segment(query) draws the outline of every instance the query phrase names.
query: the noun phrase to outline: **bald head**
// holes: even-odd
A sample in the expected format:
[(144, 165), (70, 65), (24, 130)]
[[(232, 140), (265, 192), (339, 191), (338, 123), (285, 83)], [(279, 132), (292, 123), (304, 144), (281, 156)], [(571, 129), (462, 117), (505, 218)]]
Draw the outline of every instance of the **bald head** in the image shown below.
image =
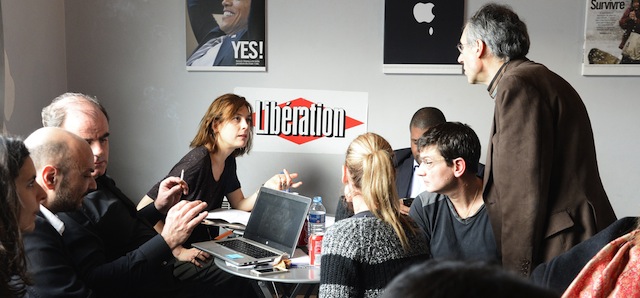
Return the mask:
[(51, 104), (43, 108), (41, 115), (42, 117), (43, 126), (48, 127), (61, 127), (65, 121), (69, 118), (68, 112), (73, 110), (78, 111), (86, 111), (90, 113), (98, 111), (101, 112), (108, 121), (109, 117), (105, 109), (96, 98), (85, 94), (68, 92), (61, 95), (52, 100)]
[(109, 156), (109, 119), (106, 111), (96, 98), (79, 93), (65, 93), (54, 99), (51, 104), (42, 109), (42, 120), (44, 126), (58, 127), (62, 128), (79, 136), (89, 144), (93, 153), (95, 170), (93, 174), (94, 179), (106, 173)]
[(79, 208), (84, 194), (90, 189), (95, 189), (95, 182), (91, 175), (93, 171), (93, 159), (90, 147), (82, 138), (61, 128), (45, 127), (37, 130), (23, 141), (29, 150), (36, 169), (36, 180), (47, 193), (47, 198), (42, 204), (53, 212), (70, 211)]
[[(50, 127), (45, 127), (37, 130), (27, 137), (24, 142), (30, 151), (36, 167), (37, 168), (45, 164), (53, 164), (60, 167), (64, 167), (64, 165), (73, 161), (72, 157), (77, 154), (72, 152), (72, 149), (80, 150), (89, 148), (86, 142), (74, 134), (60, 128)], [(85, 143), (86, 146), (80, 146)]]

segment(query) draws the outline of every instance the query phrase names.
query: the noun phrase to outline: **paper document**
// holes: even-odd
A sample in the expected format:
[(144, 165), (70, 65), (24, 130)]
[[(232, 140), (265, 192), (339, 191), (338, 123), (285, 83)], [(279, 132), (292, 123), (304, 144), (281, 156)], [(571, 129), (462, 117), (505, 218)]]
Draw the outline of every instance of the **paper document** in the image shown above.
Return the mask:
[(228, 223), (234, 223), (241, 224), (246, 226), (248, 222), (251, 213), (250, 212), (234, 209), (226, 209), (221, 208), (209, 211), (207, 219), (212, 220), (221, 220)]
[(308, 266), (310, 263), (310, 259), (308, 255), (301, 249), (300, 248), (296, 248), (294, 252), (294, 254), (290, 259), (293, 266), (297, 266), (301, 267), (304, 266)]

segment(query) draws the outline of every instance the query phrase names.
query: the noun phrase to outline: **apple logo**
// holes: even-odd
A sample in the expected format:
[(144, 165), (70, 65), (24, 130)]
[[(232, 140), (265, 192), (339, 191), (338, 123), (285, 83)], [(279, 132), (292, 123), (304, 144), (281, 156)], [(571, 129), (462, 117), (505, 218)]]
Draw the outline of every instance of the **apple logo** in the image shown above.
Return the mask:
[[(414, 17), (418, 23), (426, 22), (427, 23), (431, 23), (435, 17), (435, 15), (432, 10), (436, 6), (432, 3), (423, 3), (419, 2), (414, 6), (413, 11)], [(433, 27), (429, 27), (429, 34), (433, 36)]]

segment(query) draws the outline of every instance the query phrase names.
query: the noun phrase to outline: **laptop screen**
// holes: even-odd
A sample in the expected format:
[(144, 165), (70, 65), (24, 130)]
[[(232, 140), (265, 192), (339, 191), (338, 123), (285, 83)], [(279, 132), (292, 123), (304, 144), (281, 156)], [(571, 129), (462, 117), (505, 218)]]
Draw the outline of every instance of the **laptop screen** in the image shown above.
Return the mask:
[(246, 228), (244, 233), (244, 237), (260, 243), (265, 244), (288, 253), (292, 257), (312, 199), (303, 196), (262, 187), (260, 191)]

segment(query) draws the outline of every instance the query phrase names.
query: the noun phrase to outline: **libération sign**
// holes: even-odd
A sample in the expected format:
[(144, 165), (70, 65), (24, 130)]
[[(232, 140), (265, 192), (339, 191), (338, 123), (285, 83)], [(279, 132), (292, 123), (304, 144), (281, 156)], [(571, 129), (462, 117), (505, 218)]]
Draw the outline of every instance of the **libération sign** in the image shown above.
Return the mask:
[(254, 112), (253, 116), (254, 134), (253, 151), (343, 154), (351, 141), (359, 135), (366, 132), (367, 126), (368, 94), (364, 92), (353, 92), (318, 90), (260, 88), (237, 87), (233, 92), (237, 94), (243, 96), (252, 104)]

